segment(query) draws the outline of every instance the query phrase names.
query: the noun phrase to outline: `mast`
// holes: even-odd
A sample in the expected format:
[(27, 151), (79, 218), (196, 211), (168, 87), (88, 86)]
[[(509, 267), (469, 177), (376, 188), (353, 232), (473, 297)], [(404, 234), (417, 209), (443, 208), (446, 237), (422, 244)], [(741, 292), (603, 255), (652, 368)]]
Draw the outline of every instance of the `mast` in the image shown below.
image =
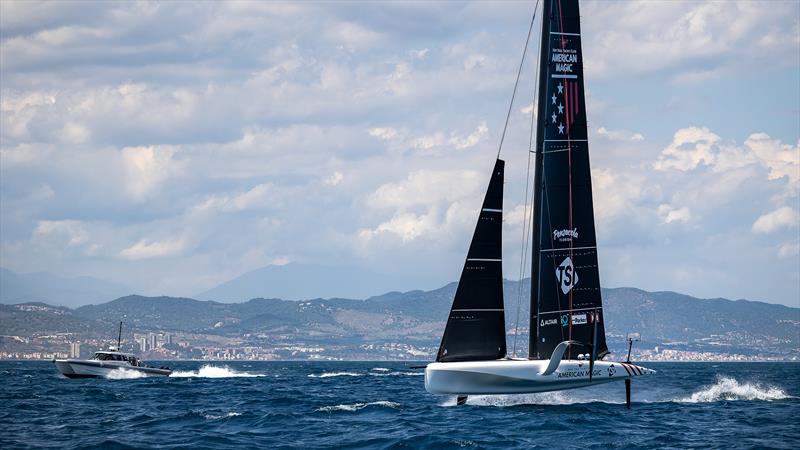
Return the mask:
[(123, 322), (121, 320), (119, 324), (118, 341), (117, 350), (118, 352), (121, 351), (121, 346), (120, 348), (121, 342), (121, 338), (122, 326)]
[(547, 75), (550, 67), (547, 62), (549, 39), (549, 27), (551, 15), (551, 0), (543, 1), (541, 45), (540, 52), (537, 109), (537, 116), (536, 149), (534, 169), (532, 216), (533, 224), (531, 228), (532, 236), (530, 306), (529, 339), (529, 359), (540, 359), (537, 346), (539, 330), (538, 322), (539, 276), (539, 254), (541, 246), (539, 228), (541, 221), (541, 207), (543, 187), (542, 176), (543, 155), (542, 151), (544, 138), (545, 120), (547, 100)]

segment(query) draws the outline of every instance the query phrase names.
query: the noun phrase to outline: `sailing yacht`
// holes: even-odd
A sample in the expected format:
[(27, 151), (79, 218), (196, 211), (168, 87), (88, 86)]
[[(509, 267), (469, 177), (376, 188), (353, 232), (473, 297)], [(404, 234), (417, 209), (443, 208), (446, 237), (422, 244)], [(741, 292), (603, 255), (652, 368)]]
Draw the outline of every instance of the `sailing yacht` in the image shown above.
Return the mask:
[(625, 381), (628, 408), (630, 404), (630, 379), (656, 372), (630, 362), (630, 346), (626, 362), (603, 360), (609, 353), (606, 341), (599, 275), (589, 159), (578, 0), (544, 0), (539, 71), (531, 236), (532, 251), (529, 348), (528, 358), (512, 358), (507, 354), (502, 269), (502, 230), (504, 161), (498, 158), (494, 166), (435, 362), (428, 364), (425, 370), (425, 389), (434, 394), (457, 394), (459, 404), (466, 403), (467, 395), (532, 393), (577, 388), (615, 381)]

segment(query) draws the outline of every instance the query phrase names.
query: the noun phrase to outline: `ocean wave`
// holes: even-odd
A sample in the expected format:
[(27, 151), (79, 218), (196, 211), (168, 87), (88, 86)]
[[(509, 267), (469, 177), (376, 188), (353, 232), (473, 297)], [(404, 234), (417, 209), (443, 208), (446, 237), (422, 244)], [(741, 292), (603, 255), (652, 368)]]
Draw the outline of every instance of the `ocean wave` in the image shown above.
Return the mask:
[(118, 368), (111, 371), (104, 377), (111, 380), (130, 379), (134, 379), (143, 378), (147, 376), (145, 373), (139, 371), (126, 369), (122, 368)]
[(354, 377), (361, 376), (365, 375), (363, 374), (352, 372), (324, 372), (320, 374), (309, 374), (308, 377), (311, 378), (327, 378), (332, 377), (349, 376)]
[(677, 399), (676, 402), (685, 403), (702, 403), (724, 401), (733, 401), (742, 400), (749, 401), (758, 400), (769, 401), (793, 398), (780, 388), (773, 386), (763, 386), (759, 384), (749, 383), (739, 383), (736, 379), (729, 377), (719, 377), (716, 383), (700, 390), (687, 397)]
[(216, 420), (233, 417), (241, 416), (243, 414), (235, 411), (219, 415), (211, 414), (201, 414), (205, 419), (210, 420)]
[(424, 376), (424, 372), (405, 372), (395, 371), (393, 372), (370, 373), (368, 374), (371, 376)]
[(246, 372), (239, 372), (226, 366), (219, 367), (219, 366), (205, 365), (196, 371), (173, 371), (170, 377), (175, 377), (179, 378), (184, 377), (215, 378), (247, 377), (263, 377), (263, 374), (254, 374)]
[(387, 372), (391, 369), (380, 367), (376, 367), (371, 369), (371, 370), (381, 372)]
[[(561, 391), (549, 392), (525, 394), (491, 395), (469, 395), (466, 404), (476, 406), (507, 407), (522, 405), (565, 405), (594, 403), (598, 402), (612, 404), (620, 404), (625, 402), (619, 401), (609, 401), (605, 399), (572, 396)], [(456, 397), (452, 397), (439, 405), (445, 407), (456, 406)]]
[(347, 404), (343, 404), (332, 406), (327, 406), (316, 409), (318, 410), (316, 411), (325, 412), (344, 411), (351, 412), (360, 410), (370, 406), (379, 406), (386, 407), (394, 409), (399, 409), (401, 405), (395, 402), (388, 401), (380, 401), (364, 403)]

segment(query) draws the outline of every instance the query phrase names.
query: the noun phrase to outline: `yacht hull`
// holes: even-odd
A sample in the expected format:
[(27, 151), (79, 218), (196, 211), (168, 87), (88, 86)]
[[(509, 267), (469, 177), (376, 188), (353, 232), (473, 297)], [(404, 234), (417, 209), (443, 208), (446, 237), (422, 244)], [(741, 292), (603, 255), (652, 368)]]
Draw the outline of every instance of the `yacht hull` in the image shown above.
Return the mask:
[(53, 360), (54, 364), (60, 373), (69, 378), (107, 378), (112, 371), (122, 369), (128, 371), (138, 372), (148, 376), (167, 376), (171, 374), (171, 370), (146, 367), (134, 366), (122, 363), (110, 361), (102, 361), (68, 359), (64, 360)]
[(532, 393), (571, 389), (654, 374), (654, 370), (627, 363), (604, 361), (595, 361), (593, 369), (593, 375), (590, 383), (589, 376), (589, 362), (580, 360), (562, 360), (555, 371), (547, 375), (543, 375), (549, 360), (507, 360), (432, 363), (427, 366), (425, 372), (425, 387), (428, 392), (438, 394), (474, 395), (483, 394), (511, 394)]

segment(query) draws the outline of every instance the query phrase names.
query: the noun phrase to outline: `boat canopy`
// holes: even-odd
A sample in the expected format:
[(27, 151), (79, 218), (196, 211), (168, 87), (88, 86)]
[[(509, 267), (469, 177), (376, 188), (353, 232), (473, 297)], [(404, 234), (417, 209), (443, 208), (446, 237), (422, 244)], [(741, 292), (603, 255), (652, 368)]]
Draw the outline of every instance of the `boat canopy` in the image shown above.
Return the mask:
[(129, 354), (116, 352), (104, 351), (95, 352), (95, 355), (90, 359), (101, 361), (121, 361), (128, 362), (133, 365), (138, 365), (138, 360), (135, 355)]

